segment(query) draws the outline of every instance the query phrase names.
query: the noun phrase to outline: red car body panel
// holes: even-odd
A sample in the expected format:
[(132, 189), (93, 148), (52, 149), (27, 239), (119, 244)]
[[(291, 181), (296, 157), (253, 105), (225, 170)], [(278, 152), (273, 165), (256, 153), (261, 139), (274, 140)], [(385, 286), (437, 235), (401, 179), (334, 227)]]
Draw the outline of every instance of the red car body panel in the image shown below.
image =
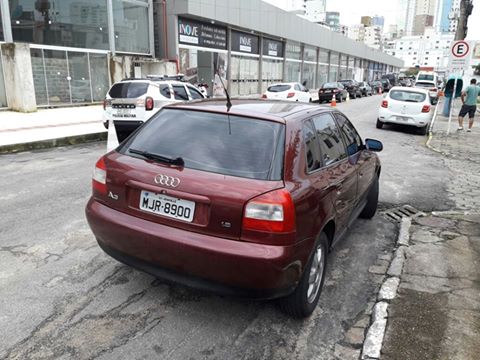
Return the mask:
[[(242, 178), (180, 167), (173, 167), (126, 155), (113, 151), (104, 157), (107, 170), (107, 188), (114, 196), (110, 197), (95, 190), (85, 210), (88, 222), (100, 245), (106, 252), (121, 261), (163, 278), (228, 294), (227, 289), (235, 289), (233, 293), (255, 297), (268, 298), (283, 296), (291, 292), (296, 286), (310, 257), (316, 239), (327, 224), (331, 225), (331, 243), (348, 225), (355, 208), (361, 206), (362, 196), (366, 193), (379, 166), (378, 158), (367, 149), (312, 174), (306, 174), (306, 153), (302, 133), (303, 121), (316, 114), (330, 110), (311, 105), (266, 101), (235, 101), (230, 114), (258, 118), (285, 124), (285, 143), (283, 180), (269, 181)], [(289, 233), (250, 232), (241, 228), (245, 204), (255, 197), (281, 187), (288, 190), (295, 207), (296, 229)], [(141, 189), (193, 201), (197, 204), (192, 223), (147, 213), (139, 209), (139, 196)], [(225, 113), (225, 102), (203, 101), (198, 103), (166, 107)], [(172, 189), (155, 184), (154, 177), (159, 173), (180, 178), (181, 182), (178, 188)], [(222, 222), (229, 222), (231, 227), (222, 227)]]

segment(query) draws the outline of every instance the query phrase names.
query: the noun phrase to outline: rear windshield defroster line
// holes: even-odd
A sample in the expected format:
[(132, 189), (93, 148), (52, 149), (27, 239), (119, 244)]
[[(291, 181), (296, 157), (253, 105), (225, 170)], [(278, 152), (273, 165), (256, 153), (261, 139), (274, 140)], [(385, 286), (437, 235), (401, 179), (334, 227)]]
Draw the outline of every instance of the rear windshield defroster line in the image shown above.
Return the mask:
[(164, 109), (155, 116), (147, 123), (122, 146), (119, 151), (123, 154), (131, 156), (145, 158), (140, 155), (130, 152), (129, 149), (154, 154), (160, 154), (165, 157), (183, 159), (185, 168), (188, 168), (227, 175), (263, 180), (281, 180), (285, 138), (284, 124), (258, 119), (222, 114), (180, 109)]

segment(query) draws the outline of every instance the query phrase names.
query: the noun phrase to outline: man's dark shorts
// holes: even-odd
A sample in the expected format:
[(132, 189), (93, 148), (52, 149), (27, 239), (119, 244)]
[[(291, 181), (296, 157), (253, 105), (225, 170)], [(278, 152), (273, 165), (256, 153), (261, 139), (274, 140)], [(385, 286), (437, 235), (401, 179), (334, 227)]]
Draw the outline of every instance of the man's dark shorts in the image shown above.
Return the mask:
[(469, 118), (473, 118), (475, 114), (476, 109), (476, 105), (464, 105), (466, 104), (462, 105), (459, 115), (461, 117), (465, 117), (466, 114), (470, 115), (469, 116)]

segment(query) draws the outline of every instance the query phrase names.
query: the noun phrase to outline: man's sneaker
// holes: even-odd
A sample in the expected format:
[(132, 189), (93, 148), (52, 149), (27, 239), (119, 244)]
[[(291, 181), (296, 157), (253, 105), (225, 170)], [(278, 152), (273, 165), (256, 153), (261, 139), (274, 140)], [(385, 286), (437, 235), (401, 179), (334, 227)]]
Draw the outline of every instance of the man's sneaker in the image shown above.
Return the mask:
[(470, 128), (465, 131), (470, 132), (471, 132), (471, 129)]
[(462, 128), (464, 127), (459, 126), (457, 130), (459, 131), (464, 129)]

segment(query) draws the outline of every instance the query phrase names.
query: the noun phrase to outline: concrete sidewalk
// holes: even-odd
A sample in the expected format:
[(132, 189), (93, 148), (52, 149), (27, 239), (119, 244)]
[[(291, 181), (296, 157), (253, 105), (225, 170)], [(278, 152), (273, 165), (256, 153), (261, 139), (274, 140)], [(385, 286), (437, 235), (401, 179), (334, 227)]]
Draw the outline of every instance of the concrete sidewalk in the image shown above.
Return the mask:
[(0, 111), (0, 153), (20, 151), (37, 148), (42, 148), (94, 140), (106, 139), (107, 132), (102, 123), (102, 112), (103, 110), (101, 105), (71, 107), (48, 109), (43, 109), (33, 113), (21, 113), (10, 111)]
[(457, 117), (460, 105), (458, 101), (454, 106), (453, 117), (449, 135), (447, 135), (448, 117), (438, 116), (433, 126), (429, 147), (443, 157), (446, 166), (451, 172), (451, 176), (445, 179), (449, 196), (456, 205), (451, 211), (434, 213), (413, 219), (408, 232), (409, 241), (403, 251), (404, 259), (397, 296), (391, 300), (388, 309), (388, 321), (380, 359), (418, 360), (445, 359), (473, 360), (479, 358), (480, 348), (480, 149), (480, 116), (477, 115), (472, 132), (458, 131)]

